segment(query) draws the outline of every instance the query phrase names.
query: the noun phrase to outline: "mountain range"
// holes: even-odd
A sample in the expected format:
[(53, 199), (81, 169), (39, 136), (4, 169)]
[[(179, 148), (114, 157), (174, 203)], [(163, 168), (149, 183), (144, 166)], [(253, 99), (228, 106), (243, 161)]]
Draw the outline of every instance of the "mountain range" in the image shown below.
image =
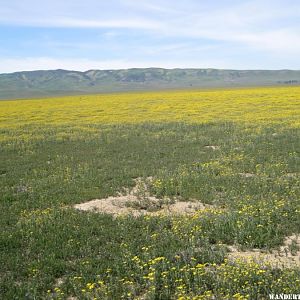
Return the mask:
[(189, 88), (193, 89), (259, 86), (296, 85), (300, 85), (300, 71), (286, 70), (232, 70), (210, 69), (182, 69), (143, 68), (139, 69), (109, 70), (91, 70), (83, 72), (78, 71), (58, 70), (48, 70), (28, 71), (5, 74), (0, 74), (0, 99), (8, 99), (27, 98), (79, 94), (100, 93), (130, 91), (174, 89), (182, 89)]

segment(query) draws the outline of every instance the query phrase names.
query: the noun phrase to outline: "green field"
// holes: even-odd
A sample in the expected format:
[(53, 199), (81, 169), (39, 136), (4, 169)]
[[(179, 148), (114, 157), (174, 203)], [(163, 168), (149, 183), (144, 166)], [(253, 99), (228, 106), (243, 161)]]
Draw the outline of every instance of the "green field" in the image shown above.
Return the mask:
[[(0, 187), (0, 299), (260, 299), (268, 299), (268, 294), (300, 293), (300, 251), (299, 247), (300, 221), (300, 88), (258, 88), (246, 90), (171, 92), (70, 97), (55, 99), (4, 101), (0, 103), (1, 136)], [(73, 205), (93, 199), (107, 198), (134, 187), (136, 178), (146, 182), (149, 193), (163, 201), (191, 201), (202, 203), (206, 207), (191, 214), (151, 214), (145, 194), (143, 211), (150, 213), (136, 217), (129, 214), (119, 216), (75, 209)], [(282, 255), (283, 260), (267, 259), (263, 262), (255, 259), (245, 260), (243, 254), (259, 249), (265, 257), (280, 250), (286, 238), (293, 237)], [(242, 259), (232, 259), (232, 248)]]

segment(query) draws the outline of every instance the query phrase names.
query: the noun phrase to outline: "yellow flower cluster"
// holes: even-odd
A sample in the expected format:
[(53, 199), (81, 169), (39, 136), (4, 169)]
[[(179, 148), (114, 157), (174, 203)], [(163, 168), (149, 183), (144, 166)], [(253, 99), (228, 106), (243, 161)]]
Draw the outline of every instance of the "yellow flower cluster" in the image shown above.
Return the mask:
[[(229, 121), (247, 123), (282, 123), (293, 126), (300, 126), (300, 87), (276, 88), (259, 88), (219, 90), (150, 92), (93, 95), (43, 99), (11, 101), (0, 101), (0, 120), (2, 129), (16, 129), (29, 125), (38, 128), (42, 126), (52, 126), (71, 125), (74, 132), (84, 129), (87, 134), (97, 132), (93, 125), (100, 124), (162, 122), (175, 122), (202, 123), (218, 121)], [(23, 132), (25, 139), (40, 138), (36, 129), (34, 135)]]

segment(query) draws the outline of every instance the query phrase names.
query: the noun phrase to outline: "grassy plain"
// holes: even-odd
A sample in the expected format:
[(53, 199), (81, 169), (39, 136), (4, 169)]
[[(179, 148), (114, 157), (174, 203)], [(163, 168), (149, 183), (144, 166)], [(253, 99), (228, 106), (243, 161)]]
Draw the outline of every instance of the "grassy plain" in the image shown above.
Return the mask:
[[(0, 186), (1, 191), (0, 214), (0, 299), (214, 299), (267, 299), (269, 293), (300, 293), (300, 269), (296, 267), (276, 268), (254, 262), (232, 262), (228, 258), (230, 244), (246, 250), (256, 248), (267, 251), (278, 248), (287, 236), (300, 233), (300, 88), (268, 88), (203, 91), (188, 91), (114, 94), (0, 102), (1, 137)], [(150, 192), (158, 197), (176, 197), (184, 200), (195, 199), (212, 206), (191, 216), (144, 216), (136, 218), (129, 216), (114, 218), (109, 215), (78, 211), (72, 208), (73, 204), (115, 195), (124, 188), (133, 187), (135, 177), (154, 177)]]

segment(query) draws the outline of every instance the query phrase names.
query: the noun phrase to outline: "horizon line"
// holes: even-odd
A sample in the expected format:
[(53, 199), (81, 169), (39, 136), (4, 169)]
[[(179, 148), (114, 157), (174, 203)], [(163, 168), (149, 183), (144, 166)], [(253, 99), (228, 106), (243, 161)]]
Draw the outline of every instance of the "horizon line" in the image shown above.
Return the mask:
[(213, 67), (209, 68), (189, 67), (184, 67), (186, 68), (180, 67), (169, 68), (159, 67), (133, 67), (129, 68), (122, 68), (100, 69), (88, 69), (84, 71), (77, 70), (73, 69), (65, 69), (61, 68), (53, 69), (47, 69), (25, 70), (11, 72), (8, 72), (0, 73), (0, 75), (4, 75), (20, 73), (29, 72), (37, 72), (58, 71), (64, 71), (71, 72), (86, 73), (92, 71), (116, 71), (137, 70), (151, 69), (170, 70), (210, 70), (231, 71), (297, 71), (295, 72), (300, 71), (300, 69), (284, 69), (286, 68), (280, 69), (254, 69), (224, 68), (217, 68)]

